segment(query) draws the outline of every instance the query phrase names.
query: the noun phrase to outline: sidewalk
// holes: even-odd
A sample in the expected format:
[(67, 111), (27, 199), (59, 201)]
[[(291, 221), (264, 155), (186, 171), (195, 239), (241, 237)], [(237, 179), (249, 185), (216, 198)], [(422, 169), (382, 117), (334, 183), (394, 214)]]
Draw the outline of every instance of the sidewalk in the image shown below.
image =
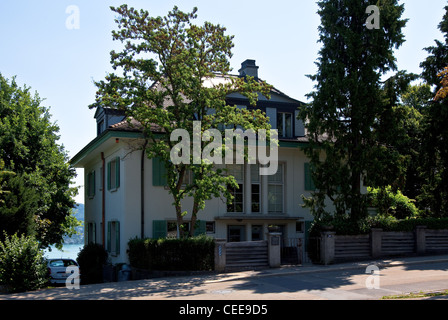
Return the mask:
[(307, 264), (296, 266), (281, 266), (280, 268), (259, 270), (242, 271), (238, 272), (230, 273), (217, 274), (213, 280), (206, 280), (210, 282), (231, 281), (251, 277), (265, 277), (298, 274), (335, 271), (340, 270), (366, 269), (370, 265), (375, 265), (381, 269), (383, 268), (424, 263), (448, 262), (448, 255), (439, 255), (435, 256), (422, 256), (382, 259), (365, 261), (341, 263), (329, 265), (317, 265), (309, 263)]
[(344, 263), (325, 266), (308, 264), (301, 266), (284, 266), (280, 268), (226, 273), (199, 274), (191, 276), (172, 277), (105, 283), (81, 286), (78, 290), (61, 287), (8, 295), (0, 295), (0, 300), (108, 300), (131, 299), (152, 299), (179, 298), (188, 299), (194, 293), (203, 294), (204, 287), (212, 285), (219, 286), (220, 282), (239, 281), (249, 278), (262, 277), (286, 276), (300, 274), (360, 269), (363, 274), (368, 265), (375, 265), (381, 269), (398, 266), (427, 263), (448, 262), (448, 254), (439, 256), (431, 256), (411, 257)]

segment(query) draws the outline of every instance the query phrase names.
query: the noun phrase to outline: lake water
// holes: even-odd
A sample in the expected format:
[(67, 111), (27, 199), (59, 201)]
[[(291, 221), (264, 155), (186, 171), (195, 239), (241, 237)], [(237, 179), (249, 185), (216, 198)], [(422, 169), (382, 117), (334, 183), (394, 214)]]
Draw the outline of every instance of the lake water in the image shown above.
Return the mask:
[(46, 249), (44, 252), (45, 257), (50, 258), (48, 259), (59, 258), (68, 258), (72, 259), (76, 261), (78, 254), (84, 245), (82, 244), (64, 244), (62, 250), (59, 250), (53, 246), (51, 246), (52, 250)]

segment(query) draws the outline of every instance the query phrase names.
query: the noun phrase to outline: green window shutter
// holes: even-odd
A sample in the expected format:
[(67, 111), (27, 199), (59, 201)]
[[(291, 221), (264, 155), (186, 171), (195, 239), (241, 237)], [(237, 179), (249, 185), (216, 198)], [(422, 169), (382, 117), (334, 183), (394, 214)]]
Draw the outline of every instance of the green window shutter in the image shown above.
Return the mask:
[(111, 232), (112, 222), (110, 221), (106, 223), (108, 224), (107, 231), (107, 244), (106, 248), (109, 253), (111, 252)]
[(166, 173), (166, 169), (164, 163), (160, 158), (157, 157), (152, 159), (152, 166), (153, 182), (153, 186), (166, 186), (167, 184)]
[(115, 178), (116, 178), (115, 180), (116, 184), (116, 188), (119, 188), (120, 184), (120, 157), (118, 157), (116, 158), (115, 167), (115, 171), (116, 175)]
[(153, 223), (153, 239), (155, 239), (166, 238), (167, 234), (167, 221), (163, 220), (154, 220)]
[(88, 197), (94, 197), (95, 195), (95, 171), (92, 171), (87, 174), (87, 193)]
[(115, 253), (118, 255), (120, 252), (120, 223), (119, 221), (115, 221), (115, 249), (116, 249)]
[(195, 231), (195, 236), (201, 235), (206, 233), (206, 221), (205, 221), (200, 220), (196, 222)]
[(91, 241), (91, 239), (89, 239), (90, 223), (86, 223), (85, 225), (84, 232), (84, 242), (85, 244), (89, 244)]
[(92, 231), (92, 243), (96, 243), (96, 223), (92, 223), (91, 225)]
[(107, 190), (110, 190), (111, 188), (111, 162), (108, 162), (107, 165)]
[(315, 186), (312, 175), (311, 169), (311, 165), (310, 163), (306, 163), (304, 164), (305, 182), (305, 190), (308, 191), (313, 191), (316, 189)]

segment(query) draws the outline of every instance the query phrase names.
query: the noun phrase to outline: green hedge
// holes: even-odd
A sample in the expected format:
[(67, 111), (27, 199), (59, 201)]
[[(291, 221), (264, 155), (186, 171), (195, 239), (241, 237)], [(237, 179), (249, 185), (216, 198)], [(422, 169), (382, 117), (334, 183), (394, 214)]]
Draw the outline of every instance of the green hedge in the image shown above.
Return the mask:
[(103, 283), (103, 266), (107, 263), (108, 259), (108, 254), (101, 244), (97, 244), (91, 243), (84, 246), (82, 250), (78, 253), (77, 260), (80, 268), (81, 280), (81, 284), (88, 284)]
[(448, 218), (414, 218), (401, 220), (384, 218), (379, 217), (371, 223), (371, 227), (377, 228), (381, 228), (385, 231), (413, 231), (418, 226), (425, 226), (429, 229), (433, 229), (437, 230), (444, 229), (448, 229)]
[(214, 269), (214, 253), (215, 243), (213, 238), (205, 236), (182, 239), (144, 239), (134, 238), (129, 241), (129, 259), (131, 266), (142, 269), (153, 270), (176, 271), (208, 271)]
[(354, 222), (347, 218), (334, 218), (330, 220), (320, 221), (314, 221), (310, 233), (314, 236), (318, 236), (321, 231), (328, 230), (334, 231), (339, 235), (349, 235), (368, 234), (372, 228), (380, 228), (384, 231), (403, 231), (411, 232), (418, 226), (425, 226), (429, 229), (448, 229), (448, 218), (419, 218), (397, 219), (391, 216), (386, 216), (379, 215), (372, 217), (368, 217), (362, 221)]

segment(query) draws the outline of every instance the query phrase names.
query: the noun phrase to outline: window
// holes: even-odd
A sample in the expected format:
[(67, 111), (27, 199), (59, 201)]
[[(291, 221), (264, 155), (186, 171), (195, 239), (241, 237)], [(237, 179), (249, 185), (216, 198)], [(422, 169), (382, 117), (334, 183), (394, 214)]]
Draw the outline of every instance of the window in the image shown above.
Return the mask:
[(234, 176), (234, 177), (238, 184), (238, 189), (232, 186), (228, 186), (228, 191), (232, 194), (233, 198), (233, 202), (228, 201), (227, 206), (227, 212), (233, 212), (238, 213), (236, 212), (242, 213), (244, 210), (244, 190), (243, 184), (244, 178), (244, 166), (242, 165), (230, 164), (232, 165), (225, 165), (228, 171), (228, 175)]
[(86, 235), (86, 243), (88, 244), (92, 243), (96, 243), (96, 224), (93, 222), (91, 222), (86, 224), (85, 237)]
[(258, 241), (263, 240), (263, 234), (262, 229), (263, 231), (263, 226), (261, 225), (252, 225), (251, 231), (252, 235), (252, 241)]
[(194, 178), (194, 174), (192, 170), (188, 169), (186, 170), (185, 171), (182, 186), (184, 188), (188, 185), (192, 184), (194, 181), (193, 176)]
[(284, 201), (283, 197), (284, 193), (284, 165), (279, 163), (277, 173), (268, 177), (268, 213), (283, 213), (283, 205)]
[(260, 179), (259, 166), (258, 164), (256, 165), (250, 165), (251, 175), (251, 212), (256, 213), (262, 212), (261, 211), (261, 188)]
[(115, 190), (120, 187), (120, 159), (118, 156), (108, 163), (107, 171), (108, 179), (108, 190), (114, 191)]
[(214, 234), (215, 232), (215, 222), (213, 221), (211, 221), (206, 222), (206, 233), (209, 234)]
[(88, 173), (87, 178), (87, 194), (90, 199), (94, 197), (95, 195), (95, 171), (92, 171)]
[(167, 232), (166, 237), (169, 238), (177, 238), (178, 231), (177, 230), (177, 222), (167, 222)]
[(245, 226), (241, 225), (229, 225), (228, 228), (228, 242), (238, 242), (245, 241)]
[(285, 113), (279, 112), (277, 115), (277, 128), (279, 137), (288, 138), (293, 136), (292, 129), (292, 120), (293, 118), (291, 113)]
[[(178, 230), (177, 223), (176, 221), (168, 221), (167, 224), (167, 232), (166, 237), (169, 238), (177, 238), (178, 234)], [(185, 235), (189, 233), (190, 231), (190, 222), (186, 222), (184, 221), (180, 227), (181, 230), (183, 230), (184, 234)]]
[(304, 233), (305, 227), (305, 222), (303, 221), (296, 221), (296, 232), (299, 233)]
[(115, 256), (119, 255), (120, 251), (120, 225), (119, 221), (109, 221), (108, 223), (107, 238), (107, 250), (111, 255)]

